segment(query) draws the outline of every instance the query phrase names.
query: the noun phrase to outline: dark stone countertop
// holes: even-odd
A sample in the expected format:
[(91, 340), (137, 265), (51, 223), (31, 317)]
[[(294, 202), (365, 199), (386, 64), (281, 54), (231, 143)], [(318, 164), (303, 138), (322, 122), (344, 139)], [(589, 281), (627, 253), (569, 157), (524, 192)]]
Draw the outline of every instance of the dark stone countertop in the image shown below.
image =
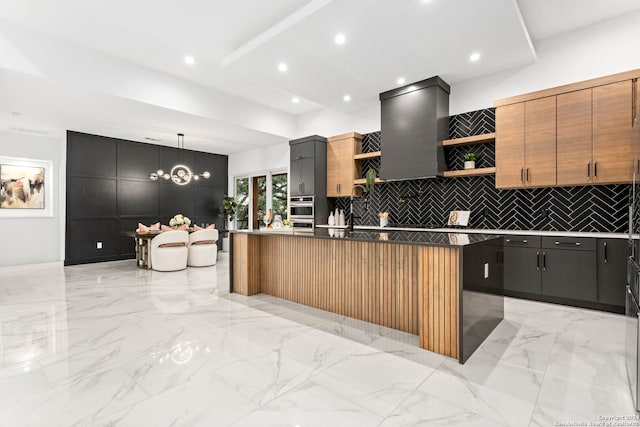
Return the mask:
[(292, 237), (330, 239), (334, 239), (346, 241), (355, 241), (400, 244), (406, 244), (430, 246), (451, 247), (460, 247), (488, 241), (501, 238), (500, 236), (485, 234), (476, 234), (417, 231), (384, 231), (356, 230), (352, 232), (342, 229), (316, 228), (315, 232), (288, 232), (266, 231), (253, 231), (241, 230), (231, 231), (234, 233), (242, 233), (254, 235), (278, 235)]

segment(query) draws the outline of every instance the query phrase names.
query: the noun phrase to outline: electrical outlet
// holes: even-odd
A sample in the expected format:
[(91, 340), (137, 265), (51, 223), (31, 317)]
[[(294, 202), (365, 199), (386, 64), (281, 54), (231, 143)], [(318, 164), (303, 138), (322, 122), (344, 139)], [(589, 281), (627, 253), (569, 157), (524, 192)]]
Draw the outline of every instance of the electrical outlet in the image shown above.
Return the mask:
[(96, 245), (97, 249), (102, 249), (103, 247), (103, 243), (101, 242), (97, 242)]
[(489, 275), (489, 265), (490, 264), (486, 263), (484, 265), (484, 279), (488, 279)]

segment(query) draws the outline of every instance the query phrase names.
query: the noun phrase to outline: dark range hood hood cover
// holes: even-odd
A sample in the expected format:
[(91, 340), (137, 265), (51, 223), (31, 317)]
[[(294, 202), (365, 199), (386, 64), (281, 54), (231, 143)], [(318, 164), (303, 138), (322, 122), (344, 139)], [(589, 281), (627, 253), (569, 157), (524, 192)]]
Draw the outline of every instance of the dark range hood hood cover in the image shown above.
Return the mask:
[(449, 98), (450, 86), (443, 80), (438, 76), (388, 91), (380, 94), (381, 108), (381, 167), (379, 173), (380, 178), (386, 180), (405, 180), (441, 176), (446, 167), (442, 141), (448, 137)]

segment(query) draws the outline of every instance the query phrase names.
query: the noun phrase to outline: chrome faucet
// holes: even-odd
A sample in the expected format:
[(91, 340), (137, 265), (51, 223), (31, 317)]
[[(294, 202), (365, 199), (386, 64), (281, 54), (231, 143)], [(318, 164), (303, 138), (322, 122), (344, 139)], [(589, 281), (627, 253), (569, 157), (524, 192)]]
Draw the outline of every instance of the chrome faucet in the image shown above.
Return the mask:
[[(366, 190), (367, 191), (365, 187), (359, 184), (357, 184), (352, 187), (350, 198), (350, 214), (349, 221), (350, 223), (349, 228), (352, 233), (354, 230), (354, 215), (353, 210), (354, 196), (354, 192), (357, 188), (361, 188), (366, 194)], [(365, 198), (365, 209), (367, 209), (366, 203), (367, 204), (369, 199)]]

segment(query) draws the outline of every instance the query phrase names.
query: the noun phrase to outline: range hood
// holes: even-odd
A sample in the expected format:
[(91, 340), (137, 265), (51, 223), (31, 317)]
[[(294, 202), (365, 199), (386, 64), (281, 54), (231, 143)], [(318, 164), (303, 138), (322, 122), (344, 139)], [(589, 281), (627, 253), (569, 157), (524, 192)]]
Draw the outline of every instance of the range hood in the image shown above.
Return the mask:
[(385, 180), (405, 180), (441, 176), (446, 167), (442, 141), (448, 138), (449, 97), (450, 87), (441, 77), (436, 76), (431, 78), (388, 91), (380, 93), (381, 109), (381, 167), (378, 175)]

